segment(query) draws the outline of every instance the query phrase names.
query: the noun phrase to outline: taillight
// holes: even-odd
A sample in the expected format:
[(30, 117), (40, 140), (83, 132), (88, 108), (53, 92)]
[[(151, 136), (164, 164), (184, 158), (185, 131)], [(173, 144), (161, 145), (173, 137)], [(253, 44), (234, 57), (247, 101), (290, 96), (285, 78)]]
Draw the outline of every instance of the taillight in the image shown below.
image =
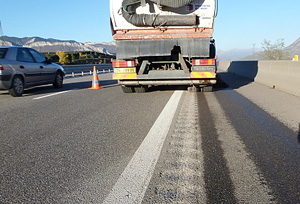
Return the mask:
[(216, 60), (214, 59), (194, 59), (192, 63), (192, 64), (197, 66), (208, 65), (214, 65), (216, 64)]
[(128, 61), (120, 60), (116, 60), (112, 62), (114, 68), (118, 68), (119, 67), (123, 68), (128, 67), (135, 67), (135, 61)]
[(3, 66), (1, 64), (0, 66), (0, 70), (4, 70)]

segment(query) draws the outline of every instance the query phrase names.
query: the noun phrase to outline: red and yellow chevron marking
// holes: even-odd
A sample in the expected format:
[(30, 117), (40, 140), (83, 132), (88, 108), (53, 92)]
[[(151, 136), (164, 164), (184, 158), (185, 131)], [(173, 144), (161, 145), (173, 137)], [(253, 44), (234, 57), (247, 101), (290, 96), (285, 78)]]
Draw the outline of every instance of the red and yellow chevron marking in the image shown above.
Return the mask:
[(137, 74), (136, 73), (132, 74), (127, 74), (129, 73), (125, 74), (121, 74), (115, 73), (113, 75), (113, 79), (118, 79), (116, 80), (123, 79), (137, 79)]
[(216, 73), (212, 72), (191, 72), (190, 77), (192, 79), (198, 79), (207, 78), (211, 79), (212, 78), (216, 78)]

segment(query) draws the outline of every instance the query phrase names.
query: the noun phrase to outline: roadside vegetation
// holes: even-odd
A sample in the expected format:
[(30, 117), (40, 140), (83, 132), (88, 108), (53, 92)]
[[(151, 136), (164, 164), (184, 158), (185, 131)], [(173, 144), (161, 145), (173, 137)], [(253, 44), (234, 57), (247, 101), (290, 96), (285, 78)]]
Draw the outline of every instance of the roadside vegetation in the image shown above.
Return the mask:
[(111, 63), (111, 59), (115, 59), (115, 56), (96, 52), (89, 51), (71, 52), (58, 51), (55, 53), (43, 53), (46, 58), (48, 59), (52, 59), (53, 62), (58, 63), (63, 65), (82, 64), (106, 64)]
[(284, 50), (285, 46), (284, 40), (282, 39), (277, 40), (275, 43), (272, 43), (272, 42), (265, 39), (262, 44), (263, 52), (262, 54), (266, 60), (289, 60), (291, 59), (291, 55), (289, 51)]

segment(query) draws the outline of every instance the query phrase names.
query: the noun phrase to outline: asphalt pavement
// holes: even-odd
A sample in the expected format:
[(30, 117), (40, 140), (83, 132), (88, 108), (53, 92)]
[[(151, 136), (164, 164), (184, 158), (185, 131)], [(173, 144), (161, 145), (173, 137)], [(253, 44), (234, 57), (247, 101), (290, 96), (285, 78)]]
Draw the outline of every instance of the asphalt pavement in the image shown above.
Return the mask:
[[(152, 92), (145, 94), (135, 94), (127, 95), (122, 92), (116, 81), (111, 80), (111, 74), (99, 74), (101, 90), (90, 90), (92, 76), (65, 79), (64, 89), (56, 90), (49, 86), (39, 87), (27, 90), (22, 98), (13, 98), (5, 92), (1, 92), (0, 99), (1, 126), (0, 133), (1, 137), (0, 150), (1, 159), (0, 164), (0, 203), (98, 203), (104, 199), (141, 143), (172, 94), (174, 90)], [(58, 92), (64, 92), (58, 95), (51, 95)], [(43, 96), (50, 96), (40, 99), (35, 99)]]
[(112, 200), (116, 203), (283, 203), (300, 203), (300, 113), (300, 98), (227, 73), (220, 74), (224, 83), (217, 84), (213, 93), (189, 93), (182, 87), (152, 88), (150, 92), (138, 94), (124, 94), (116, 81), (111, 80), (111, 74), (99, 74), (101, 90), (89, 90), (92, 76), (79, 77), (66, 79), (63, 89), (57, 91), (50, 86), (38, 87), (26, 90), (23, 98), (13, 98), (4, 91), (0, 92), (1, 110), (0, 146), (0, 203), (108, 203)]

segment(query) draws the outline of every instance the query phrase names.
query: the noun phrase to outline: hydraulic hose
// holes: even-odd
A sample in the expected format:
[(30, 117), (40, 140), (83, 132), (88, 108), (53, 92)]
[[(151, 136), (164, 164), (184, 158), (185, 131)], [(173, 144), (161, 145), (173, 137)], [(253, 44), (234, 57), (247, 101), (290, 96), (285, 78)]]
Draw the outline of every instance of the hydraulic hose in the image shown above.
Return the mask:
[(174, 8), (180, 8), (185, 6), (191, 3), (192, 2), (194, 1), (192, 0), (150, 0), (151, 2), (162, 5), (163, 6)]
[[(141, 4), (141, 0), (124, 0), (122, 3), (122, 9), (123, 9), (122, 13), (124, 18), (130, 23), (136, 26), (140, 27), (144, 27), (153, 26), (153, 27), (160, 26), (192, 26), (197, 25), (197, 17), (194, 15), (187, 15), (183, 16), (177, 15), (169, 15), (147, 14), (136, 14), (136, 8)], [(187, 5), (193, 1), (194, 0), (150, 0), (151, 2), (164, 6), (174, 8), (179, 8)]]

